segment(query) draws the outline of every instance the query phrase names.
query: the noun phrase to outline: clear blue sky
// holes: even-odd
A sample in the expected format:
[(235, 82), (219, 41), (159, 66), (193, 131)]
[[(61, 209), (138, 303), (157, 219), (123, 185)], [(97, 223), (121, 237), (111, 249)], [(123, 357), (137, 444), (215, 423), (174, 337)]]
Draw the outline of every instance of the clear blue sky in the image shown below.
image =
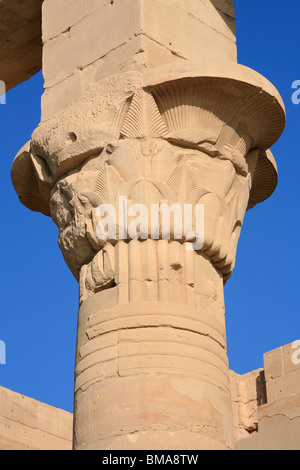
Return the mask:
[[(299, 41), (300, 0), (290, 0), (284, 4), (281, 0), (252, 0), (248, 2), (236, 0), (238, 55), (239, 63), (250, 67), (264, 75), (278, 88), (286, 105), (287, 125), (283, 136), (272, 149), (279, 166), (279, 184), (276, 192), (269, 200), (247, 213), (240, 241), (235, 272), (225, 289), (227, 333), (230, 368), (241, 374), (262, 367), (264, 353), (300, 338), (299, 293), (299, 169), (300, 105), (291, 104), (292, 82), (300, 79)], [(13, 158), (40, 122), (40, 102), (43, 89), (43, 78), (40, 72), (30, 80), (8, 93), (6, 105), (0, 105), (1, 225), (1, 293), (0, 340), (5, 341), (7, 350), (7, 365), (0, 365), (0, 385), (49, 404), (69, 411), (73, 411), (73, 377), (78, 305), (78, 286), (65, 264), (57, 244), (57, 228), (49, 218), (30, 211), (20, 204), (11, 183), (10, 170)]]

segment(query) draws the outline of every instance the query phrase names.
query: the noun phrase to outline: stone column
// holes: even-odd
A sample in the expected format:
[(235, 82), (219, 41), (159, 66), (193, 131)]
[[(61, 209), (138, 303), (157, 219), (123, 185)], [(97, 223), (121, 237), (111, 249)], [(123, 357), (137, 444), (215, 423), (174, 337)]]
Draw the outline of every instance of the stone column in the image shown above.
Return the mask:
[[(233, 430), (225, 326), (223, 288), (234, 267), (237, 245), (245, 212), (271, 195), (277, 184), (276, 163), (269, 149), (283, 132), (285, 119), (284, 108), (280, 97), (272, 85), (257, 73), (236, 63), (233, 1), (146, 0), (92, 1), (44, 0), (43, 23), (45, 92), (42, 103), (42, 122), (13, 162), (12, 179), (21, 200), (27, 207), (51, 216), (59, 228), (59, 244), (66, 262), (80, 284), (80, 298), (75, 378), (74, 449), (233, 449)], [(204, 208), (204, 237), (201, 244), (195, 233), (199, 207)], [(166, 237), (163, 208), (171, 208), (170, 234)], [(193, 223), (187, 226), (186, 206), (191, 210)], [(160, 218), (151, 210), (161, 209)], [(107, 216), (112, 207), (114, 214), (110, 220)]]

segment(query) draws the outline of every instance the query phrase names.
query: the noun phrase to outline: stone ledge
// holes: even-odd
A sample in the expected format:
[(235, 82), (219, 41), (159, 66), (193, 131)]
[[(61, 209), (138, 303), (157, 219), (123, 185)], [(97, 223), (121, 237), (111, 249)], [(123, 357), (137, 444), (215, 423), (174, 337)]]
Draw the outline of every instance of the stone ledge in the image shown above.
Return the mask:
[(41, 16), (41, 10), (42, 0), (26, 0), (26, 2), (18, 0), (2, 0), (0, 3), (0, 60), (1, 67), (0, 80), (5, 83), (7, 91), (28, 79), (40, 70), (42, 66)]
[(40, 402), (7, 389), (0, 387), (0, 450), (72, 450), (72, 434), (73, 418), (72, 414)]
[[(295, 342), (268, 352), (264, 356), (264, 369), (266, 393), (266, 402), (255, 402), (255, 381), (250, 381), (252, 372), (240, 378), (237, 374), (233, 374), (233, 385), (240, 382), (249, 384), (247, 394), (252, 396), (251, 403), (252, 407), (245, 407), (245, 396), (239, 397), (233, 396), (235, 426), (239, 432), (236, 436), (236, 450), (300, 450), (300, 443), (299, 439), (300, 429), (300, 365), (291, 359), (295, 350)], [(257, 421), (257, 431), (246, 437), (245, 432), (249, 430), (247, 426), (253, 415)]]

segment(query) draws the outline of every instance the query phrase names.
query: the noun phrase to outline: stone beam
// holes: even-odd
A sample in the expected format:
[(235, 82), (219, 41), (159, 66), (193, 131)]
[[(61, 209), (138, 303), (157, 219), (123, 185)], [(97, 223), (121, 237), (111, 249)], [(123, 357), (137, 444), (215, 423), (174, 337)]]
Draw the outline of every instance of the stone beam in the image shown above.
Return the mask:
[(5, 83), (7, 91), (28, 79), (42, 68), (42, 51), (41, 28), (41, 10), (42, 0), (26, 0), (26, 2), (19, 0), (1, 0), (0, 5), (0, 80)]
[[(80, 95), (93, 87), (102, 80), (119, 72), (134, 71), (143, 71), (169, 63), (203, 60), (220, 60), (237, 62), (237, 54), (235, 40), (233, 3), (220, 1), (160, 0), (103, 0), (99, 1), (89, 0), (63, 0), (45, 0), (43, 6), (43, 31), (44, 53), (43, 68), (45, 80), (45, 92), (42, 102), (42, 120), (46, 120), (72, 104)], [(57, 11), (62, 11), (61, 17), (57, 18)]]
[[(42, 68), (41, 12), (43, 0), (26, 0), (26, 6), (22, 0), (0, 0), (0, 46), (1, 80), (5, 82), (7, 91), (28, 79)], [(235, 33), (234, 9), (231, 1), (211, 0), (211, 5), (205, 5), (196, 2), (180, 0), (172, 0), (174, 5), (180, 7), (188, 7), (192, 16), (203, 19), (209, 26), (217, 29), (228, 37), (233, 37)], [(44, 40), (57, 36), (76, 24), (78, 19), (82, 20), (84, 13), (88, 15), (95, 10), (110, 4), (110, 0), (99, 2), (82, 0), (81, 5), (76, 4), (74, 8), (70, 1), (65, 8), (66, 15), (62, 16), (57, 23), (45, 27)], [(49, 7), (54, 13), (57, 7), (54, 0)], [(212, 12), (213, 6), (220, 16), (219, 20)]]

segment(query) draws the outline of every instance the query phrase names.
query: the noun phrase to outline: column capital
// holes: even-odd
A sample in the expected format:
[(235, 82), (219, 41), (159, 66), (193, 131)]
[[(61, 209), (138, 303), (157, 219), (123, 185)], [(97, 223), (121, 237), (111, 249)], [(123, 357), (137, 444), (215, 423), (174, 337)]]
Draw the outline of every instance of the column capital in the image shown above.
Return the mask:
[[(231, 274), (234, 264), (236, 247), (245, 211), (271, 196), (277, 184), (277, 165), (269, 149), (281, 135), (285, 124), (284, 106), (278, 92), (266, 79), (246, 67), (232, 63), (202, 61), (202, 63), (172, 64), (143, 73), (129, 72), (105, 79), (91, 91), (83, 95), (68, 109), (40, 125), (34, 132), (31, 140), (16, 157), (12, 169), (12, 180), (22, 202), (29, 208), (52, 216), (60, 229), (60, 242), (69, 267), (79, 280), (79, 270), (103, 247), (96, 240), (93, 214), (99, 205), (107, 203), (116, 205), (119, 197), (126, 196), (135, 203), (147, 203), (165, 201), (169, 203), (205, 203), (206, 217), (205, 221), (206, 237), (202, 251), (209, 255), (226, 280)], [(141, 196), (141, 187), (148, 187), (149, 197)], [(151, 161), (146, 158), (152, 153)]]

